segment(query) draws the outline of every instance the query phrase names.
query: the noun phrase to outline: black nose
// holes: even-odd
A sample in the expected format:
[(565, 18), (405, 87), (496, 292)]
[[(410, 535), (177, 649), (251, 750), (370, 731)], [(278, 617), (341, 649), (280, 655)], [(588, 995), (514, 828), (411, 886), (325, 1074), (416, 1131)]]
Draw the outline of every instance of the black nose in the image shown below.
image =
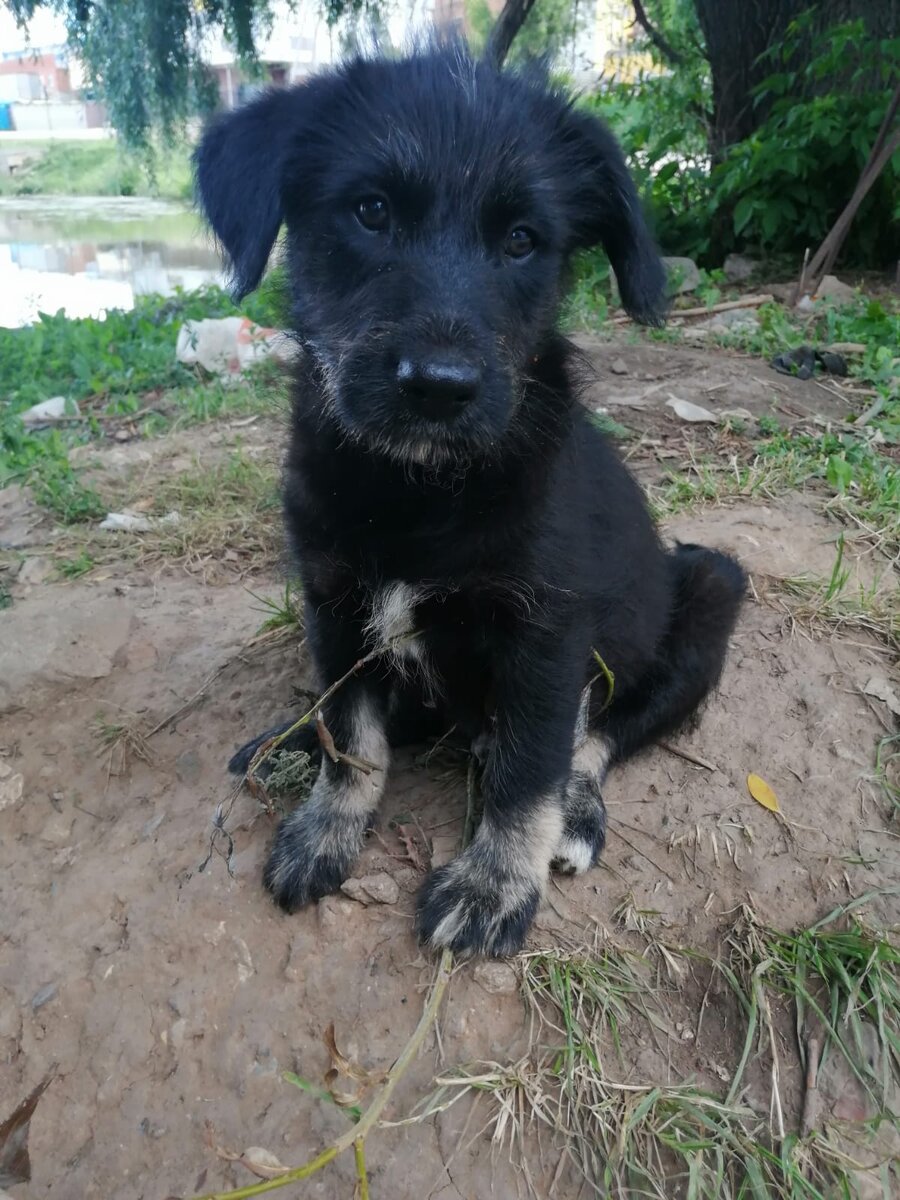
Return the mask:
[(481, 372), (477, 367), (457, 359), (444, 359), (412, 360), (404, 357), (397, 367), (397, 378), (402, 395), (414, 409), (422, 415), (434, 420), (451, 420), (469, 403), (474, 399), (481, 381)]

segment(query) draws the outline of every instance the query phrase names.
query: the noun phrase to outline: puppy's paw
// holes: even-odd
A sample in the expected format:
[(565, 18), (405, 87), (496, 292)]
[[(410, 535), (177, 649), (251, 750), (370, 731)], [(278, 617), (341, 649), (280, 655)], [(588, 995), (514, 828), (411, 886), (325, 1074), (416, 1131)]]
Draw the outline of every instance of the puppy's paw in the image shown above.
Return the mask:
[(421, 940), (436, 948), (449, 948), (456, 953), (495, 956), (511, 955), (521, 949), (540, 900), (541, 886), (525, 871), (520, 875), (494, 869), (490, 857), (478, 851), (483, 849), (474, 844), (452, 862), (433, 871), (422, 886), (417, 903), (416, 929)]
[[(288, 729), (293, 722), (289, 721), (279, 726), (270, 728), (242, 746), (234, 753), (228, 763), (228, 771), (232, 774), (241, 776), (245, 775), (256, 752), (264, 743)], [(315, 731), (315, 726), (311, 724), (300, 728), (279, 747), (279, 752), (294, 751), (304, 751), (314, 756), (318, 749), (318, 741)], [(268, 775), (274, 763), (263, 763), (259, 774), (264, 778)]]
[(348, 876), (361, 849), (366, 831), (373, 823), (375, 814), (350, 814), (318, 806), (313, 798), (282, 821), (276, 833), (264, 873), (264, 884), (278, 904), (287, 912), (294, 912), (310, 902), (337, 891)]
[(606, 826), (606, 814), (602, 798), (594, 782), (586, 776), (573, 773), (566, 789), (563, 830), (551, 861), (551, 870), (560, 874), (570, 875), (584, 873), (597, 864), (605, 844)]

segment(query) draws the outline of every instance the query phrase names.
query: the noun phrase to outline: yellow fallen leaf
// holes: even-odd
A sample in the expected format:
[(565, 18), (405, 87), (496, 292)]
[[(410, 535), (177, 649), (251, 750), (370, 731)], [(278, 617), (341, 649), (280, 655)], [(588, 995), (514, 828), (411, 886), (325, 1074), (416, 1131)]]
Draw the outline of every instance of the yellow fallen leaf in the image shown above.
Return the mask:
[(780, 814), (781, 812), (777, 796), (769, 784), (758, 775), (752, 773), (747, 776), (747, 785), (752, 798), (769, 811)]

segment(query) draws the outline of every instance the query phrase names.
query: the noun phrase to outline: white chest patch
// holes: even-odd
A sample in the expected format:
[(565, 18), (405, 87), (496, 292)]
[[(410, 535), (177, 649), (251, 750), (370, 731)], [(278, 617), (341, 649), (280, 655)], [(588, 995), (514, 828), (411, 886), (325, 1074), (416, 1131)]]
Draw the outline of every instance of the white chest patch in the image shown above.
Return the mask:
[(424, 590), (403, 582), (394, 582), (373, 595), (371, 614), (366, 624), (366, 631), (370, 639), (378, 645), (395, 644), (393, 648), (395, 653), (402, 655), (415, 653), (412, 649), (417, 643), (412, 636), (415, 632), (415, 608), (424, 597)]
[(415, 608), (422, 598), (422, 590), (414, 587), (412, 583), (390, 583), (388, 587), (382, 588), (372, 596), (372, 616), (366, 621), (366, 633), (381, 646), (411, 636), (415, 631)]

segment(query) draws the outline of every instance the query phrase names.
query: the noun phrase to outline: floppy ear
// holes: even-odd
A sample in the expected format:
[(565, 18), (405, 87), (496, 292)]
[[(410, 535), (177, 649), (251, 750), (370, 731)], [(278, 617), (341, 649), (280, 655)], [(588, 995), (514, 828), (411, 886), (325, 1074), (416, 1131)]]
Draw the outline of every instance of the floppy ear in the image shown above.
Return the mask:
[(217, 117), (206, 130), (193, 156), (197, 196), (201, 207), (230, 263), (233, 291), (238, 300), (259, 285), (283, 218), (280, 189), (285, 149), (297, 121), (299, 98), (293, 90), (272, 91), (246, 106)]
[(632, 317), (644, 324), (662, 325), (668, 307), (666, 273), (644, 218), (639, 198), (618, 143), (601, 121), (585, 113), (569, 109), (563, 137), (573, 186), (570, 214), (577, 249), (602, 244), (612, 264), (624, 306)]

